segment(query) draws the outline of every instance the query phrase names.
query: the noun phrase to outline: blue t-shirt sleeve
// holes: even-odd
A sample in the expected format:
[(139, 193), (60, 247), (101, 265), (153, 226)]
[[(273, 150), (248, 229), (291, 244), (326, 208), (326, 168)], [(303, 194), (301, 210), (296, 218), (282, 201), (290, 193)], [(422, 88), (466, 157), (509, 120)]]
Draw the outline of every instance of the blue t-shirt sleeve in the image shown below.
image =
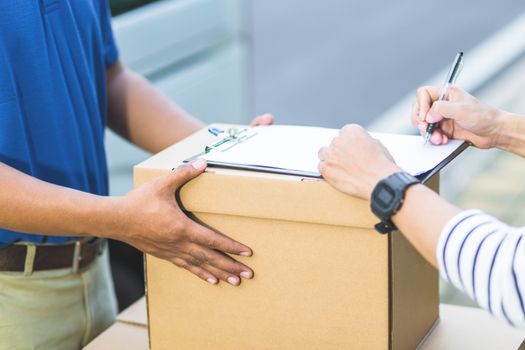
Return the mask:
[(101, 29), (103, 37), (105, 51), (104, 56), (106, 66), (113, 65), (118, 60), (119, 54), (117, 46), (115, 41), (111, 23), (112, 18), (111, 14), (108, 0), (101, 0), (100, 6), (101, 16)]

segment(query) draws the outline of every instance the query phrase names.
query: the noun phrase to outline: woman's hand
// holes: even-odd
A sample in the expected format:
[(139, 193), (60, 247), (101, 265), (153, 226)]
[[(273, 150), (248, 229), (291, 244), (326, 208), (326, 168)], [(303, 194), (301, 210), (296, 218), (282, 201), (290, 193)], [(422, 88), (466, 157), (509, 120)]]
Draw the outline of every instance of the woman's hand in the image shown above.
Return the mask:
[(352, 124), (346, 126), (340, 131), (340, 135), (335, 138), (329, 147), (322, 148), (319, 152), (319, 170), (321, 174), (328, 183), (338, 190), (350, 195), (369, 200), (373, 189), (378, 182), (392, 173), (402, 170), (395, 163), (387, 149), (377, 140), (371, 137), (369, 133), (359, 125)]
[(450, 87), (448, 101), (438, 101), (442, 89), (435, 87), (427, 86), (417, 89), (417, 101), (413, 107), (411, 119), (414, 126), (418, 128), (423, 136), (426, 132), (426, 128), (429, 123), (439, 123), (439, 127), (431, 134), (430, 142), (436, 145), (445, 144), (451, 139), (457, 139), (469, 141), (478, 148), (493, 148), (499, 145), (500, 130), (503, 126), (503, 112), (484, 104), (468, 93), (454, 86)]

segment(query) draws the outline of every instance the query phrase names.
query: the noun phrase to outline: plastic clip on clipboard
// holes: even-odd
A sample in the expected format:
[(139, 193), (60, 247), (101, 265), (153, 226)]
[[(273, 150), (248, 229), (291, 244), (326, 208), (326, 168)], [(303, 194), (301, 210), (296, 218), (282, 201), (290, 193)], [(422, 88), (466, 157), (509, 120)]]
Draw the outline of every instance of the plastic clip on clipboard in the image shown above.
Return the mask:
[[(228, 136), (210, 145), (205, 146), (204, 151), (183, 161), (185, 163), (191, 162), (191, 161), (203, 156), (215, 150), (225, 152), (239, 144), (243, 142), (248, 140), (257, 135), (256, 131), (250, 128), (231, 128), (226, 131)], [(217, 136), (222, 133), (211, 133)]]

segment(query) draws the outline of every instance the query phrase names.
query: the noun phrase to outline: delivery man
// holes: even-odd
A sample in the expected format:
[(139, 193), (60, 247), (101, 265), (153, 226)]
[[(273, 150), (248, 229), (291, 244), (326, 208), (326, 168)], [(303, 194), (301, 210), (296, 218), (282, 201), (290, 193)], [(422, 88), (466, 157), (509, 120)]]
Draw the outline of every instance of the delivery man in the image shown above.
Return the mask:
[[(104, 238), (121, 240), (145, 252), (167, 260), (212, 284), (222, 280), (237, 286), (242, 278), (252, 278), (253, 271), (226, 254), (251, 256), (250, 248), (206, 228), (189, 219), (179, 207), (174, 194), (181, 185), (203, 172), (206, 162), (197, 160), (135, 190), (123, 197), (108, 197), (108, 172), (104, 148), (104, 132), (106, 125), (131, 142), (148, 151), (157, 152), (200, 129), (204, 124), (183, 111), (142, 78), (120, 64), (112, 31), (108, 0), (18, 0), (0, 2), (0, 349), (72, 349), (81, 347), (114, 321), (116, 309)], [(254, 120), (255, 124), (271, 124), (272, 116), (266, 115)]]
[[(319, 169), (326, 180), (337, 189), (349, 195), (371, 200), (372, 211), (380, 218), (382, 232), (398, 229), (429, 262), (438, 267), (442, 277), (467, 294), (483, 308), (514, 326), (525, 326), (525, 227), (518, 228), (510, 227), (480, 210), (462, 210), (449, 203), (398, 167), (386, 149), (360, 126), (350, 125), (345, 127), (329, 147), (321, 149)], [(525, 157), (525, 117), (497, 110), (483, 104), (467, 93), (457, 88), (449, 89), (449, 101), (438, 101), (440, 89), (433, 87), (423, 87), (418, 90), (417, 99), (412, 115), (412, 122), (424, 133), (428, 123), (439, 123), (439, 127), (431, 136), (430, 141), (436, 145), (447, 143), (449, 139), (467, 140), (475, 146), (482, 149), (497, 148)]]

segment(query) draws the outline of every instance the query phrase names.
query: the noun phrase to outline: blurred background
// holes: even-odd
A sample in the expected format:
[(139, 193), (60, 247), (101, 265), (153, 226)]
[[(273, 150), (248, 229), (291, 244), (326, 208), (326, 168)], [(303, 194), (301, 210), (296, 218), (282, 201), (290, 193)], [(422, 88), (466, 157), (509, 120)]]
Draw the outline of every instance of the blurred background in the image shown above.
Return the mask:
[[(322, 126), (338, 128), (347, 123), (360, 123), (375, 131), (413, 133), (409, 122), (410, 108), (416, 88), (423, 84), (441, 84), (456, 52), (465, 51), (465, 70), (457, 83), (486, 102), (517, 112), (525, 112), (525, 65), (523, 57), (525, 50), (525, 3), (511, 0), (464, 2), (445, 0), (438, 2), (376, 0), (372, 1), (342, 0), (315, 1), (285, 0), (110, 0), (114, 19), (113, 24), (123, 63), (142, 74), (189, 112), (208, 122), (244, 123), (261, 113), (272, 112), (279, 123)], [(442, 175), (442, 191), (445, 197), (459, 205), (484, 209), (513, 224), (525, 224), (516, 210), (524, 201), (523, 190), (507, 185), (521, 182), (525, 170), (517, 158), (494, 152), (469, 150)], [(112, 265), (121, 309), (143, 294), (142, 254), (122, 244), (112, 242)], [(132, 188), (132, 166), (150, 156), (108, 133), (107, 143), (112, 195), (124, 194)], [(441, 288), (442, 302), (472, 305), (462, 294), (443, 283)]]

